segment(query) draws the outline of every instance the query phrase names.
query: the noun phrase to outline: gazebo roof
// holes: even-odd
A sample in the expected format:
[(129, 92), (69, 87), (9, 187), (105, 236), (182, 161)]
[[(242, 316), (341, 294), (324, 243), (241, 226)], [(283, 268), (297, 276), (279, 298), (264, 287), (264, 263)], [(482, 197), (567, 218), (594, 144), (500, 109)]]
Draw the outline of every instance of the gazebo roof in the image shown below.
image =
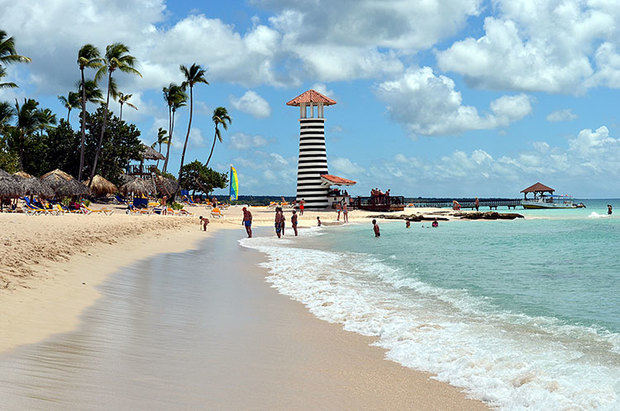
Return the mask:
[(141, 156), (143, 160), (165, 160), (165, 156), (153, 148), (142, 143), (142, 147)]
[(349, 186), (354, 185), (357, 183), (355, 181), (336, 176), (327, 174), (323, 174), (322, 176), (321, 174), (321, 179), (325, 182), (332, 185), (336, 185)]
[(533, 185), (521, 191), (521, 193), (543, 192), (549, 192), (553, 193), (555, 190), (547, 186), (546, 186), (539, 182), (538, 182)]
[(327, 106), (336, 104), (336, 101), (312, 89), (303, 93), (286, 103), (287, 105), (292, 106), (299, 106), (303, 103), (321, 103)]

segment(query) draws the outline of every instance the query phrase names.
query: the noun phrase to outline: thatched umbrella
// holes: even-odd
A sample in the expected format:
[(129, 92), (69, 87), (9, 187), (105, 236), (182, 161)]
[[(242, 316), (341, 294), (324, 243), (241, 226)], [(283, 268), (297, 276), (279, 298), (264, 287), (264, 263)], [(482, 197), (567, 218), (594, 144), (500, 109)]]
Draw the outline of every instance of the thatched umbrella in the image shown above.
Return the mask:
[(80, 183), (70, 175), (58, 169), (56, 169), (42, 176), (41, 180), (49, 185), (54, 190), (56, 197), (64, 197), (83, 196), (89, 194), (89, 188)]
[[(97, 196), (102, 197), (106, 195), (114, 193), (118, 190), (116, 186), (112, 183), (106, 179), (99, 175), (94, 175), (92, 184), (90, 184), (90, 188), (93, 194)], [(90, 182), (88, 179), (84, 184), (88, 186)]]
[(24, 191), (24, 195), (33, 196), (38, 196), (44, 198), (50, 198), (54, 197), (55, 193), (53, 189), (46, 183), (34, 177), (27, 173), (20, 171), (21, 172), (14, 173), (15, 179), (20, 182), (22, 186)]
[(159, 193), (166, 196), (170, 198), (175, 194), (177, 190), (178, 182), (175, 180), (164, 177), (158, 174), (155, 178), (155, 183), (157, 187)]
[(17, 198), (24, 195), (24, 189), (23, 185), (10, 174), (4, 170), (0, 169), (0, 208), (3, 199), (10, 198)]
[(145, 160), (165, 160), (165, 156), (157, 151), (153, 148), (144, 144), (142, 144), (142, 149), (140, 155), (140, 160), (144, 161)]
[(140, 177), (136, 177), (131, 180), (127, 182), (120, 187), (120, 191), (125, 195), (129, 194), (138, 195), (147, 195), (154, 191), (153, 189), (153, 185)]

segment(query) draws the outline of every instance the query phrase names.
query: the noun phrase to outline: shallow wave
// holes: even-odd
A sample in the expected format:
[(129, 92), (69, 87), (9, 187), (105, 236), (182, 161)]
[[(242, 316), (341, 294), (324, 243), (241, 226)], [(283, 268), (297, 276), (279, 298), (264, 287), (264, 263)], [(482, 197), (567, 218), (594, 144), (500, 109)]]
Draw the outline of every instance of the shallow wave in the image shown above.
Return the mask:
[(295, 243), (286, 243), (270, 238), (241, 239), (241, 245), (266, 253), (269, 260), (262, 264), (271, 272), (267, 279), (278, 291), (305, 304), (314, 315), (329, 322), (342, 324), (344, 329), (365, 335), (378, 337), (375, 345), (385, 348), (389, 359), (409, 367), (434, 373), (437, 379), (463, 388), (472, 396), (499, 408), (518, 409), (529, 407), (552, 409), (581, 408), (618, 409), (617, 389), (620, 379), (619, 335), (603, 330), (566, 324), (554, 318), (536, 317), (496, 310), (491, 301), (469, 295), (465, 290), (450, 290), (431, 286), (366, 254), (343, 253), (294, 247)]

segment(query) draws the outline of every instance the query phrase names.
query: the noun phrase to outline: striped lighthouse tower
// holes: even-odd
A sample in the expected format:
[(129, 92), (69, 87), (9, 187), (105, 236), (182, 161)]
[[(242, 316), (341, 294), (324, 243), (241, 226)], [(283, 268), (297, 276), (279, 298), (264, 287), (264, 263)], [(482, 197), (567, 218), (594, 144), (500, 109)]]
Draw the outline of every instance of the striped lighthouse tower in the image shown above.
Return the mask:
[(324, 131), (324, 107), (335, 104), (335, 101), (313, 90), (308, 90), (287, 103), (288, 106), (300, 106), (300, 136), (297, 181), (297, 201), (304, 201), (306, 209), (323, 209), (328, 207), (328, 196), (329, 186), (323, 182), (321, 176), (328, 174), (327, 160)]

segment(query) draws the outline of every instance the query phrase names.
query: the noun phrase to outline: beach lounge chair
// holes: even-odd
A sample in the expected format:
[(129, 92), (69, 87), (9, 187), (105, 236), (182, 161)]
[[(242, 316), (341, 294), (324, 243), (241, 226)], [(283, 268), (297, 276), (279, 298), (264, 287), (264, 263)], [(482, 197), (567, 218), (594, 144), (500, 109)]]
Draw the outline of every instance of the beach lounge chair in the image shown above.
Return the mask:
[(116, 201), (120, 204), (126, 205), (127, 203), (127, 199), (117, 194), (115, 197)]
[(221, 211), (218, 207), (216, 207), (211, 210), (211, 217), (218, 218), (222, 218), (223, 216), (222, 212)]
[(82, 203), (80, 204), (81, 208), (85, 214), (91, 214), (96, 213), (94, 214), (102, 213), (106, 215), (110, 215), (114, 212), (113, 211), (105, 208), (103, 209), (93, 209), (89, 207)]

